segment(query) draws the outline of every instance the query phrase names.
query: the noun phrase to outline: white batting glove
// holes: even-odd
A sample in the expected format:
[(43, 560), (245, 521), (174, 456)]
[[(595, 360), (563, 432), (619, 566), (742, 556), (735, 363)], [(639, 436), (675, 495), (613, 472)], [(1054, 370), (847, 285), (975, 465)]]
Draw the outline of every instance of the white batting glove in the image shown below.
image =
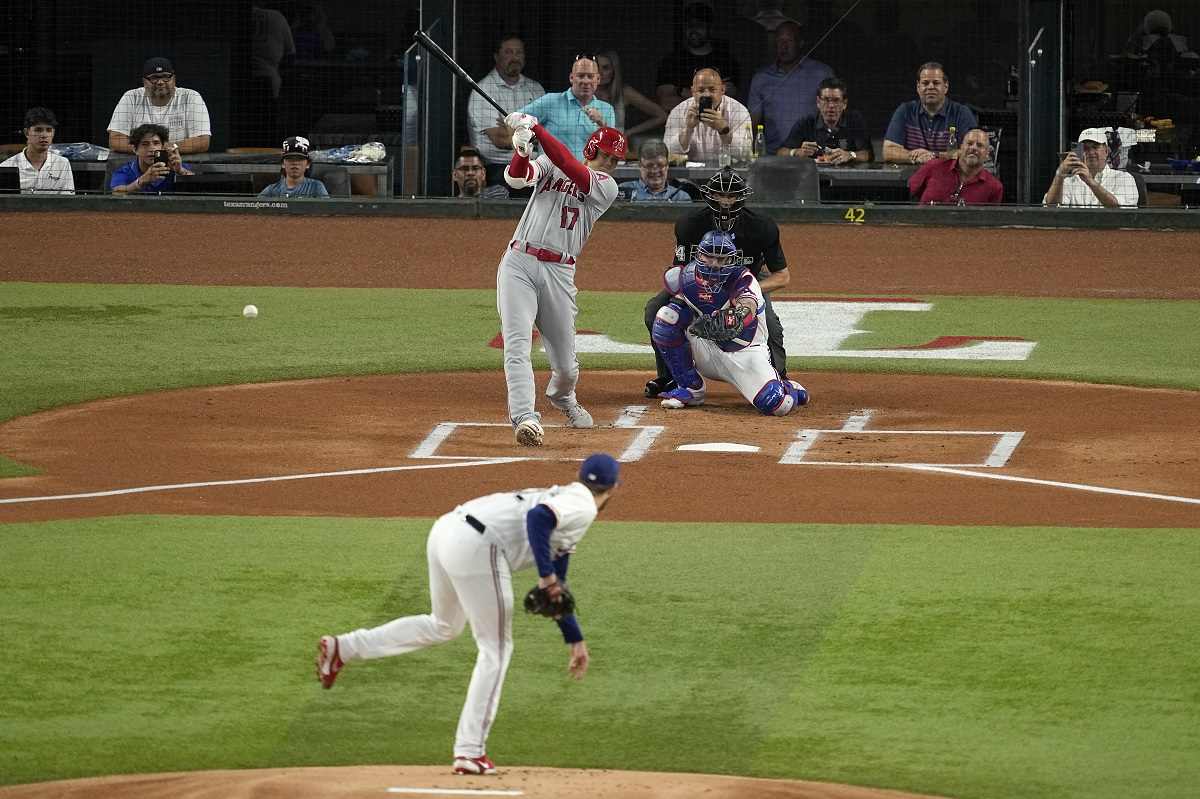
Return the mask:
[(532, 115), (520, 112), (514, 112), (507, 115), (505, 119), (505, 123), (509, 128), (516, 129), (527, 129), (531, 128), (538, 123), (538, 119)]
[(533, 150), (533, 142), (536, 138), (534, 132), (528, 128), (523, 127), (517, 129), (512, 136), (512, 140), (513, 146), (517, 153), (526, 158), (531, 157)]

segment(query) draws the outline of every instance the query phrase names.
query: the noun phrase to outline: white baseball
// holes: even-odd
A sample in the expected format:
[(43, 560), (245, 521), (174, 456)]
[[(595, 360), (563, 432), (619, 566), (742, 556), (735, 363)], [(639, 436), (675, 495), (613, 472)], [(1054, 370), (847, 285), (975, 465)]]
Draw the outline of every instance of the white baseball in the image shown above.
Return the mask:
[(244, 317), (249, 318), (256, 318), (258, 315), (258, 310), (256, 306), (252, 304), (244, 306), (242, 313)]

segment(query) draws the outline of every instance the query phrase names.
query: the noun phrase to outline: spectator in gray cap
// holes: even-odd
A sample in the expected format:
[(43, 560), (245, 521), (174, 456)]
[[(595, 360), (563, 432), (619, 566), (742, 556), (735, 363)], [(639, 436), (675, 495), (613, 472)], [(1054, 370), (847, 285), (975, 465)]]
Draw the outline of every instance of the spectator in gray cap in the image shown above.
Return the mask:
[(119, 100), (108, 125), (109, 147), (112, 151), (130, 153), (134, 152), (129, 139), (130, 133), (134, 128), (147, 124), (160, 125), (168, 130), (173, 149), (182, 154), (207, 152), (210, 144), (211, 128), (208, 109), (201, 95), (195, 90), (177, 87), (175, 70), (171, 61), (163, 57), (152, 57), (143, 64), (143, 86), (126, 92)]

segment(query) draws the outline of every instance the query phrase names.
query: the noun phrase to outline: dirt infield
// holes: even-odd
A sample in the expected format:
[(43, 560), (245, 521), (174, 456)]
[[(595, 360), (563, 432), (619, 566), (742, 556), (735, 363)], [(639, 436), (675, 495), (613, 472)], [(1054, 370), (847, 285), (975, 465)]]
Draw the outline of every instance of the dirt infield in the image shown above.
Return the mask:
[(446, 767), (366, 767), (278, 769), (198, 772), (89, 779), (0, 788), (0, 799), (38, 799), (51, 796), (61, 799), (245, 799), (256, 797), (286, 797), (290, 799), (369, 799), (389, 795), (401, 795), (401, 791), (387, 792), (389, 788), (403, 789), (403, 794), (421, 796), (518, 796), (533, 799), (565, 796), (592, 799), (745, 799), (937, 799), (929, 796), (853, 786), (799, 781), (771, 780), (696, 774), (673, 774), (600, 770), (575, 770), (516, 767), (488, 777), (451, 776)]
[[(807, 373), (796, 363), (790, 375), (808, 386), (814, 402), (800, 413), (783, 419), (763, 418), (726, 387), (717, 387), (705, 407), (669, 412), (640, 396), (645, 373), (586, 371), (578, 392), (601, 426), (584, 431), (550, 427), (543, 449), (517, 448), (505, 419), (503, 376), (478, 373), (345, 378), (173, 391), (100, 401), (8, 421), (0, 426), (0, 454), (41, 470), (38, 476), (0, 480), (0, 521), (27, 521), (137, 513), (384, 516), (432, 516), (483, 492), (568, 480), (578, 460), (596, 449), (623, 454), (623, 486), (605, 518), (622, 520), (711, 521), (712, 510), (698, 503), (663, 500), (664, 485), (704, 485), (715, 472), (755, 476), (723, 483), (723, 502), (741, 507), (748, 522), (1195, 527), (1200, 520), (1200, 459), (1200, 419), (1195, 392), (975, 378)], [(72, 237), (54, 236), (54, 214), (10, 214), (0, 229), (0, 280), (310, 286), (491, 288), (497, 259), (513, 226), (512, 220), (316, 219), (213, 216), (167, 217), (177, 258), (161, 257), (163, 216), (72, 214)], [(794, 277), (788, 292), (807, 294), (958, 294), (1036, 296), (1200, 298), (1195, 269), (1182, 279), (1177, 265), (1194, 259), (1196, 235), (1126, 231), (1006, 231), (794, 226), (782, 230)], [(442, 767), (366, 767), (209, 772), (100, 779), (0, 788), (0, 797), (350, 797), (379, 795), (390, 786), (521, 791), (523, 796), (656, 797), (804, 797), (808, 799), (895, 799), (906, 794), (857, 787), (712, 776), (511, 768), (498, 779), (451, 778)], [(581, 262), (580, 289), (635, 290), (655, 286), (672, 237), (667, 223), (600, 224)], [(78, 240), (111, 257), (78, 258)], [(542, 400), (541, 409), (552, 424), (561, 420)], [(469, 397), (472, 401), (449, 407), (446, 397)]]

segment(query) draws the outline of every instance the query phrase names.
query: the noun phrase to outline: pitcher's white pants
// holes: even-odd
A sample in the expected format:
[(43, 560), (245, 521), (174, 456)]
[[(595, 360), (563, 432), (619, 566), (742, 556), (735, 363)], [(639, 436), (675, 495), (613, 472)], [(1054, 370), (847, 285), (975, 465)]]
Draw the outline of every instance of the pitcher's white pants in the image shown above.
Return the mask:
[(401, 654), (455, 639), (468, 622), (479, 651), (456, 733), (454, 756), (480, 757), (486, 753), (486, 740), (498, 708), (503, 684), (512, 653), (512, 618), (513, 599), (510, 568), (500, 547), (467, 523), (462, 514), (455, 512), (441, 516), (433, 526), (426, 542), (432, 613), (399, 618), (372, 629), (360, 629), (338, 636), (339, 650), (344, 661), (371, 659)]

